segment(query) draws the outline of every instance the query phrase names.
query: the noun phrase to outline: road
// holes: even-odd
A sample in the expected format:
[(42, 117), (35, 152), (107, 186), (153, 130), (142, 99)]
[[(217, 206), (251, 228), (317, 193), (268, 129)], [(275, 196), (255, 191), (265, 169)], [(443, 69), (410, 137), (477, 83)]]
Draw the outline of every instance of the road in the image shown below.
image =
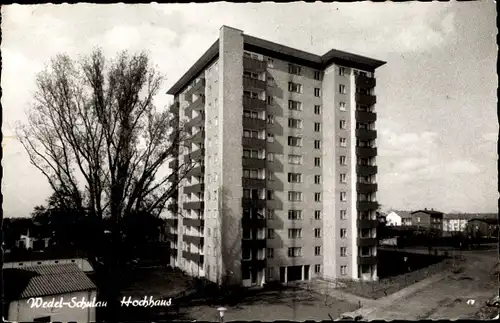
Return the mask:
[[(464, 319), (473, 318), (475, 314), (485, 302), (497, 292), (498, 283), (497, 276), (491, 274), (498, 258), (498, 250), (493, 249), (477, 251), (459, 251), (465, 259), (462, 267), (463, 271), (458, 273), (449, 272), (440, 280), (402, 299), (393, 302), (389, 305), (383, 304), (367, 309), (362, 309), (363, 319), (370, 320), (387, 320), (400, 319), (411, 320), (434, 319)], [(404, 249), (408, 252), (428, 253), (427, 249)]]

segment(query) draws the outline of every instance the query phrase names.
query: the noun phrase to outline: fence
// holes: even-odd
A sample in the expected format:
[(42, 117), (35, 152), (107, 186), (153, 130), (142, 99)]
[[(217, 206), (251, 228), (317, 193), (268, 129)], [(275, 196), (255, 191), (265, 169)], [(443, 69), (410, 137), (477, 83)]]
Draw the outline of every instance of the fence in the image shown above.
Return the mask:
[(418, 270), (394, 277), (382, 279), (375, 282), (342, 282), (345, 286), (340, 288), (355, 295), (373, 299), (377, 299), (391, 294), (422, 280), (427, 277), (453, 268), (460, 264), (461, 259), (457, 257), (452, 259), (447, 259), (443, 261)]

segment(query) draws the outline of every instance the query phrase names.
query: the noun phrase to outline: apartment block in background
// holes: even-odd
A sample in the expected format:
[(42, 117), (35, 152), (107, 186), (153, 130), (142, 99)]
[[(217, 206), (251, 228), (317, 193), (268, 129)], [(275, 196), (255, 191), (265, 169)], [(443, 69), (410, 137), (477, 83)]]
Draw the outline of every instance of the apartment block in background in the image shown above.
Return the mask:
[(172, 169), (185, 162), (194, 162), (196, 166), (182, 183), (171, 207), (175, 215), (170, 220), (170, 236), (172, 251), (171, 263), (192, 275), (204, 277), (214, 282), (258, 286), (271, 281), (309, 280), (313, 278), (377, 280), (376, 199), (376, 105), (374, 71), (385, 62), (335, 50), (319, 56), (246, 35), (240, 30), (222, 26), (219, 38), (208, 50), (168, 92), (176, 98), (170, 109), (176, 116), (171, 125), (187, 127), (189, 139), (178, 143), (178, 159), (171, 162)]

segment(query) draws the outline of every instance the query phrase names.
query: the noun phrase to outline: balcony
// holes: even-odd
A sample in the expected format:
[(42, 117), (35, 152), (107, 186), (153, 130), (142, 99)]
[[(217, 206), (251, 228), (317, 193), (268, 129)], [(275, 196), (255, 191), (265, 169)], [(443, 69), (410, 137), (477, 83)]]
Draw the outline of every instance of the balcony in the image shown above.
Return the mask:
[(199, 176), (203, 176), (204, 174), (205, 169), (204, 166), (196, 166), (187, 172), (186, 175), (187, 177), (191, 176), (195, 176), (195, 177)]
[(377, 119), (377, 114), (373, 112), (360, 111), (356, 111), (355, 114), (356, 121), (361, 122), (375, 122)]
[(205, 97), (203, 96), (199, 96), (195, 101), (191, 103), (187, 106), (185, 114), (188, 115), (190, 115), (193, 110), (195, 111), (199, 111), (204, 110), (205, 106)]
[(358, 129), (356, 129), (356, 137), (361, 140), (373, 140), (377, 138), (377, 134), (376, 130)]
[[(378, 204), (377, 202), (369, 201), (358, 201), (357, 204), (357, 210), (360, 211), (373, 211), (377, 210), (378, 206)], [(369, 220), (372, 221), (377, 221), (375, 220)]]
[(204, 77), (196, 81), (191, 88), (188, 89), (185, 93), (185, 97), (188, 97), (196, 93), (204, 93), (205, 81)]
[(247, 158), (243, 157), (242, 160), (242, 166), (245, 168), (266, 168), (266, 159), (252, 158)]
[(249, 267), (257, 269), (262, 269), (266, 268), (266, 259), (259, 259), (253, 258), (249, 260), (242, 259), (241, 262), (241, 267)]
[(264, 120), (256, 118), (249, 118), (243, 117), (243, 126), (245, 129), (254, 130), (265, 130), (266, 128), (267, 123), (266, 120)]
[(377, 257), (372, 255), (373, 256), (359, 256), (358, 259), (358, 265), (373, 265), (377, 264)]
[(183, 189), (183, 191), (185, 194), (196, 193), (204, 192), (204, 185), (203, 183), (199, 183), (197, 184), (186, 186)]
[(266, 239), (247, 239), (249, 240), (244, 239), (243, 241), (242, 239), (242, 248), (255, 249), (262, 249), (266, 248)]
[(168, 111), (172, 113), (177, 114), (179, 110), (179, 102), (174, 102), (171, 106), (170, 104)]
[(203, 263), (204, 259), (203, 255), (198, 254), (185, 251), (183, 251), (182, 256), (187, 260), (194, 261), (192, 262), (199, 263)]
[(204, 202), (202, 201), (196, 201), (194, 202), (186, 202), (183, 204), (183, 208), (186, 209), (203, 210), (204, 208)]
[(257, 208), (261, 209), (266, 208), (266, 200), (264, 199), (256, 199), (246, 198), (242, 198), (242, 207), (245, 208)]
[(188, 129), (189, 129), (193, 127), (193, 126), (197, 126), (200, 127), (204, 126), (204, 116), (202, 113), (194, 118), (188, 121), (185, 126), (187, 130)]
[(178, 237), (178, 235), (174, 233), (166, 232), (168, 233), (165, 233), (166, 238), (170, 241), (175, 241), (173, 242), (177, 241)]
[(178, 159), (175, 159), (171, 161), (170, 160), (169, 165), (168, 163), (170, 169), (177, 169), (179, 164), (178, 161)]
[(376, 87), (376, 80), (375, 78), (362, 75), (358, 75), (355, 80), (356, 86), (356, 87), (364, 89)]
[(256, 111), (265, 111), (267, 107), (267, 102), (263, 100), (252, 98), (245, 96), (243, 96), (243, 107), (244, 109), (248, 109)]
[(367, 147), (356, 147), (356, 155), (360, 157), (376, 157), (377, 155), (377, 148)]
[(267, 62), (250, 58), (244, 56), (243, 60), (243, 64), (244, 70), (247, 70), (253, 72), (257, 72), (257, 73), (266, 71), (267, 67)]
[(362, 183), (358, 182), (357, 184), (356, 182), (356, 188), (358, 193), (373, 193), (377, 191), (378, 187), (378, 185), (373, 183)]
[(242, 184), (243, 188), (265, 188), (266, 186), (266, 181), (265, 179), (247, 178), (242, 178)]
[(200, 227), (204, 226), (204, 219), (202, 218), (192, 218), (184, 217), (183, 220), (183, 225), (196, 227)]
[(263, 149), (267, 148), (266, 147), (266, 140), (262, 139), (255, 138), (251, 138), (243, 137), (242, 140), (242, 144), (244, 148)]
[(191, 161), (196, 161), (203, 160), (205, 152), (204, 149), (197, 149), (197, 150), (192, 152), (184, 157), (184, 161), (185, 163), (189, 163)]
[(193, 143), (197, 144), (201, 144), (204, 143), (205, 135), (205, 131), (201, 130), (203, 131), (199, 131), (195, 134), (186, 139), (185, 138), (184, 145), (188, 147)]
[(375, 246), (378, 244), (378, 240), (375, 238), (358, 238), (357, 244), (359, 248), (360, 247)]
[(199, 245), (204, 243), (204, 238), (199, 236), (193, 236), (188, 234), (184, 234), (183, 237), (183, 241), (189, 243), (191, 243), (195, 245)]
[(257, 79), (247, 77), (243, 77), (243, 86), (244, 90), (266, 90), (267, 86), (267, 83), (268, 82)]
[(356, 102), (357, 104), (366, 105), (374, 105), (376, 102), (376, 96), (372, 95), (365, 94), (361, 93), (356, 93)]
[(246, 228), (265, 228), (267, 223), (267, 220), (264, 218), (257, 218), (255, 217), (250, 219), (248, 218), (243, 218), (242, 221), (242, 226)]
[(377, 174), (378, 169), (377, 166), (363, 165), (357, 165), (356, 167), (356, 171), (358, 175), (367, 176), (373, 175)]

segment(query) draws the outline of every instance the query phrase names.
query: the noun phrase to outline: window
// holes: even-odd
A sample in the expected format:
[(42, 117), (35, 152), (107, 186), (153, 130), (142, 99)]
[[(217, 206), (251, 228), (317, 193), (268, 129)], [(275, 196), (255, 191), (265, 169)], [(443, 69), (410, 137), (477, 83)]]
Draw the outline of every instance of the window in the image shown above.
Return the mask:
[(251, 250), (248, 248), (242, 248), (242, 259), (246, 260), (250, 260), (251, 258)]
[(272, 105), (274, 102), (273, 97), (271, 96), (267, 96), (267, 103), (268, 105)]
[(272, 162), (274, 161), (274, 154), (272, 153), (268, 153), (267, 156), (267, 161)]
[(302, 192), (294, 191), (289, 191), (288, 194), (288, 200), (291, 201), (299, 202), (302, 201)]
[(259, 79), (259, 74), (257, 73), (246, 71), (244, 71), (243, 74), (244, 77), (246, 77), (254, 79)]
[(319, 122), (315, 122), (314, 125), (314, 131), (316, 132), (320, 132), (321, 130), (321, 124)]
[(243, 239), (246, 239), (247, 240), (252, 238), (251, 230), (248, 228), (243, 228)]
[(288, 173), (288, 182), (291, 183), (301, 183), (302, 181), (302, 174), (298, 173)]
[(274, 258), (274, 249), (272, 248), (267, 248), (267, 258)]
[(314, 94), (316, 97), (320, 97), (320, 89), (319, 88), (315, 88), (314, 90)]
[(267, 78), (267, 82), (271, 84), (274, 83), (274, 77), (270, 75), (268, 75)]
[(343, 137), (341, 137), (340, 140), (340, 146), (343, 147), (347, 147), (347, 139)]
[(315, 220), (320, 220), (321, 218), (321, 210), (315, 210), (314, 213)]
[(319, 228), (315, 228), (314, 230), (314, 234), (315, 238), (320, 238), (321, 236), (321, 229)]
[(273, 220), (275, 217), (275, 210), (273, 209), (267, 209), (267, 219), (269, 220)]
[(249, 91), (244, 91), (243, 93), (245, 97), (256, 99), (259, 99), (259, 94), (255, 92)]
[(319, 157), (315, 157), (314, 160), (314, 166), (316, 167), (320, 167), (321, 165), (321, 158)]
[(267, 174), (267, 180), (270, 181), (274, 181), (274, 173), (272, 171), (268, 171)]
[(321, 149), (321, 141), (319, 140), (315, 140), (314, 143), (314, 148), (317, 149)]
[(302, 120), (298, 119), (289, 118), (288, 121), (288, 125), (290, 128), (294, 128), (298, 129), (302, 128)]
[(270, 143), (274, 142), (274, 134), (270, 133), (269, 133), (267, 135), (267, 142), (271, 142)]
[(275, 123), (275, 119), (273, 115), (268, 115), (267, 119), (267, 123), (269, 124), (273, 124)]
[(267, 190), (267, 200), (273, 200), (275, 199), (274, 192), (273, 190)]
[(288, 257), (301, 257), (302, 253), (302, 248), (300, 247), (290, 247), (292, 248), (288, 248)]
[(345, 173), (341, 173), (340, 176), (339, 181), (340, 179), (340, 183), (347, 183), (347, 175)]
[(317, 192), (314, 194), (314, 198), (315, 202), (321, 202), (321, 193)]
[(341, 228), (340, 231), (340, 237), (343, 238), (347, 238), (347, 229), (345, 228)]
[(316, 80), (320, 80), (321, 78), (321, 72), (319, 71), (314, 71), (314, 79)]
[(267, 268), (267, 274), (266, 278), (267, 280), (271, 280), (273, 275), (273, 268)]
[(291, 82), (290, 82), (289, 81), (288, 86), (290, 92), (301, 93), (302, 91), (302, 86), (303, 85)]
[(289, 110), (303, 111), (302, 110), (302, 103), (299, 101), (289, 100), (288, 103)]
[(316, 246), (315, 249), (314, 254), (315, 252), (315, 256), (317, 256), (321, 255), (321, 248), (320, 246)]
[(319, 105), (315, 105), (314, 108), (314, 114), (318, 115), (321, 114), (321, 106)]
[(298, 66), (293, 64), (289, 64), (289, 73), (291, 74), (300, 75), (301, 73), (301, 67)]
[(294, 239), (301, 238), (302, 236), (302, 229), (299, 229), (293, 228), (288, 230), (288, 238), (290, 239)]
[(314, 178), (314, 183), (316, 184), (320, 184), (321, 182), (321, 175), (315, 175)]
[(274, 60), (271, 58), (267, 58), (267, 66), (271, 68), (274, 68)]
[(302, 211), (300, 210), (289, 210), (288, 213), (288, 219), (291, 220), (302, 220)]
[(298, 165), (302, 164), (302, 156), (300, 155), (295, 155), (291, 154), (289, 155), (288, 156), (288, 162), (289, 164)]
[(45, 316), (43, 317), (34, 318), (33, 321), (34, 322), (51, 322), (51, 317), (49, 316)]
[(315, 266), (315, 270), (314, 268), (316, 274), (320, 273), (321, 271), (321, 266), (320, 264), (316, 264)]
[(346, 71), (345, 67), (340, 67), (339, 70), (339, 75), (341, 76), (345, 76), (346, 72)]
[(344, 202), (347, 201), (347, 193), (345, 192), (340, 192), (340, 200)]
[(347, 248), (345, 247), (340, 247), (340, 256), (342, 257), (346, 257), (347, 255)]
[(340, 156), (339, 160), (340, 159), (339, 163), (340, 161), (340, 165), (346, 165), (346, 156)]
[(345, 102), (341, 102), (340, 101), (339, 106), (340, 111), (346, 111), (346, 104)]
[(340, 211), (340, 218), (341, 220), (345, 220), (347, 217), (347, 210), (343, 209), (341, 210)]
[(346, 120), (341, 120), (340, 119), (339, 124), (340, 129), (346, 129)]
[(341, 84), (339, 86), (339, 93), (342, 94), (346, 94), (346, 90), (345, 85)]
[(270, 228), (269, 228), (267, 232), (268, 233), (267, 236), (268, 239), (274, 239), (274, 235), (275, 233), (274, 229)]
[(347, 267), (346, 265), (342, 265), (341, 267), (340, 265), (340, 271), (342, 276), (348, 275), (347, 274)]
[(293, 136), (288, 136), (288, 145), (290, 146), (297, 147), (301, 147), (302, 145), (302, 138)]

